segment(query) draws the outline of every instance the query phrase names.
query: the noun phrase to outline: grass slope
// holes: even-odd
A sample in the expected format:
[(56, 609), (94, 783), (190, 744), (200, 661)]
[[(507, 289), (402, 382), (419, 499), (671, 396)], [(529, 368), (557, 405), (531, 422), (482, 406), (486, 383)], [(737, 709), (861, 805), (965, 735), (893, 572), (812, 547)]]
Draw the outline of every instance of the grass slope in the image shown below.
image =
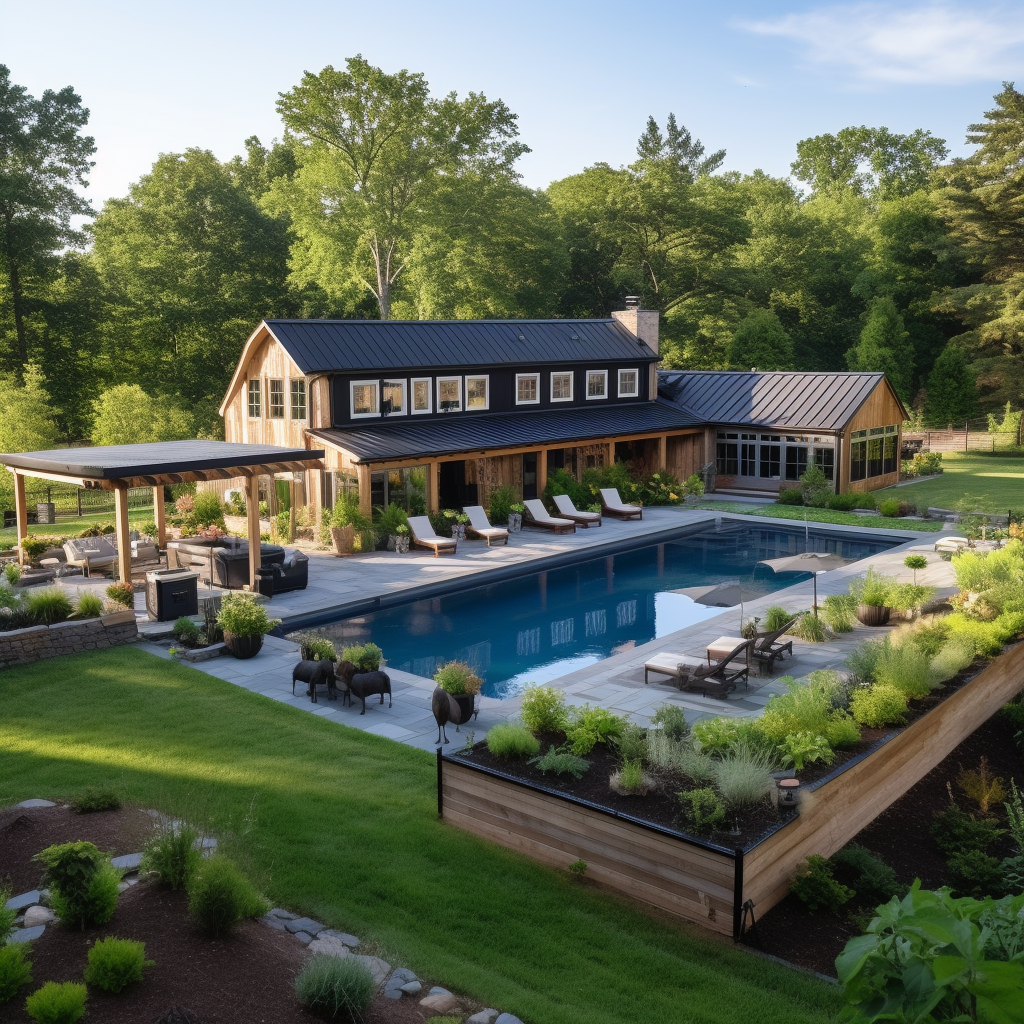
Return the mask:
[(67, 798), (90, 786), (116, 787), (133, 802), (185, 815), (200, 805), (270, 893), (277, 903), (378, 941), (383, 949), (417, 971), (538, 1024), (619, 1024), (623, 1021), (681, 1021), (706, 1024), (814, 1024), (834, 1020), (840, 1002), (837, 990), (678, 924), (658, 921), (620, 901), (437, 821), (434, 761), (428, 754), (329, 722), (131, 647), (48, 661), (0, 673), (0, 805), (35, 796)]
[(977, 453), (944, 453), (943, 458), (944, 473), (907, 485), (875, 492), (878, 498), (891, 496), (915, 503), (921, 507), (951, 508), (968, 494), (979, 499), (978, 510), (1004, 512), (1011, 508), (1017, 509), (1024, 505), (1024, 458), (1005, 456), (988, 456)]
[(820, 523), (856, 526), (864, 530), (877, 529), (922, 532), (935, 532), (941, 530), (943, 523), (860, 515), (840, 511), (799, 506), (771, 504), (762, 506), (754, 510), (747, 510), (741, 514), (750, 516), (783, 519)]

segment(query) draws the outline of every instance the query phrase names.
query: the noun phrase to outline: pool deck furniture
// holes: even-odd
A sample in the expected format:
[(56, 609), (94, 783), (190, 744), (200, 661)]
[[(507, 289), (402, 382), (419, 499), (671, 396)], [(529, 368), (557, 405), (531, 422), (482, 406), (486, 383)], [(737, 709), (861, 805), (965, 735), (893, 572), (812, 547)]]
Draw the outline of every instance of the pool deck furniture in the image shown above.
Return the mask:
[(592, 526), (600, 527), (602, 523), (602, 513), (578, 510), (569, 495), (563, 494), (552, 496), (560, 517), (571, 520), (576, 524), (585, 528)]
[(746, 686), (752, 662), (753, 640), (738, 636), (721, 636), (707, 646), (707, 660), (709, 668), (717, 665), (724, 670), (730, 662), (743, 658), (745, 668), (742, 672), (745, 687)]
[(486, 540), (489, 548), (494, 540), (501, 540), (506, 546), (509, 538), (509, 531), (505, 528), (492, 526), (482, 506), (477, 505), (464, 507), (463, 512), (469, 517), (469, 523), (467, 527), (467, 532)]
[[(738, 680), (742, 678), (745, 684), (749, 674), (751, 641), (742, 638), (722, 637), (709, 645), (707, 661), (694, 656), (664, 652), (644, 663), (644, 681), (646, 686), (652, 673), (670, 676), (680, 690), (698, 692), (705, 696), (709, 693), (727, 699), (728, 692), (735, 689)], [(743, 657), (742, 668), (729, 669), (730, 663)], [(728, 641), (735, 641), (735, 646), (728, 646)]]
[(601, 488), (600, 493), (603, 514), (620, 520), (643, 519), (643, 510), (641, 506), (623, 503), (617, 488)]
[(557, 534), (576, 533), (576, 524), (570, 519), (550, 516), (540, 499), (526, 499), (524, 503), (525, 513), (523, 525), (546, 529)]
[(64, 547), (68, 565), (80, 567), (87, 578), (96, 570), (108, 570), (112, 575), (116, 571), (118, 559), (116, 548), (107, 534), (95, 537), (73, 538), (65, 542)]
[(786, 652), (793, 656), (793, 639), (783, 641), (781, 638), (793, 625), (796, 620), (794, 617), (779, 630), (772, 632), (759, 632), (755, 634), (751, 652), (759, 667), (766, 665), (769, 674), (773, 671), (775, 661), (783, 658)]
[(439, 537), (435, 532), (427, 516), (415, 516), (407, 518), (413, 545), (432, 550), (436, 558), (443, 552), (455, 554), (457, 549), (457, 539)]

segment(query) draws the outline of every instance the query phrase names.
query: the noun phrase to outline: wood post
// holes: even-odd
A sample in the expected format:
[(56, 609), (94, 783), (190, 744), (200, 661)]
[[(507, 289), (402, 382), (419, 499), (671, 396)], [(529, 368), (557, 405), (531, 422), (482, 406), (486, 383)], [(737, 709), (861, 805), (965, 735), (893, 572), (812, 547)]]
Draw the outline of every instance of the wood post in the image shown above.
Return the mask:
[(260, 546), (259, 500), (258, 474), (254, 469), (246, 482), (246, 494), (247, 528), (249, 548), (249, 574), (250, 590), (256, 591), (257, 571), (261, 565)]
[(607, 444), (606, 466), (610, 468), (615, 465), (615, 442), (613, 441)]
[(115, 515), (116, 541), (118, 557), (118, 576), (120, 580), (131, 583), (131, 543), (129, 535), (128, 502), (128, 487), (119, 481), (114, 491), (115, 503)]
[(658, 454), (657, 459), (659, 472), (664, 472), (668, 469), (667, 462), (667, 435), (663, 434), (658, 437)]
[(19, 564), (24, 565), (26, 561), (25, 552), (21, 544), (28, 536), (28, 528), (26, 498), (24, 476), (21, 472), (13, 471), (14, 479), (14, 490), (16, 517), (16, 533), (19, 550)]
[(360, 464), (356, 466), (357, 476), (357, 482), (360, 512), (368, 518), (372, 516), (372, 503), (370, 473), (370, 466), (367, 464)]
[(540, 449), (537, 455), (537, 496), (540, 497), (543, 493), (547, 483), (548, 475), (548, 453), (547, 449)]
[(440, 479), (440, 464), (438, 460), (434, 460), (429, 463), (428, 472), (429, 476), (428, 483), (427, 503), (428, 511), (435, 514), (439, 512), (440, 508), (439, 501)]
[(153, 486), (154, 518), (156, 524), (157, 538), (157, 544), (160, 549), (166, 548), (166, 520), (164, 500), (164, 489), (163, 485)]

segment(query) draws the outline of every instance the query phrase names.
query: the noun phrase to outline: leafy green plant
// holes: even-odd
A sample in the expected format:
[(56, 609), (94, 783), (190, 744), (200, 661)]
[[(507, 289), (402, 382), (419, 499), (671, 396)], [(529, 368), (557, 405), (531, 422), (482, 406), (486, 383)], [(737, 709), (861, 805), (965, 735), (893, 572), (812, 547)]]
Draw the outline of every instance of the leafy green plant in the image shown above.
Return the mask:
[(92, 945), (88, 954), (88, 965), (84, 974), (85, 981), (92, 986), (106, 992), (118, 993), (131, 984), (142, 980), (144, 968), (154, 965), (154, 961), (146, 959), (144, 942), (108, 937)]
[(327, 660), (334, 661), (338, 658), (335, 646), (332, 641), (318, 633), (311, 631), (302, 631), (289, 634), (290, 639), (300, 644), (301, 655), (304, 660)]
[(107, 789), (95, 789), (90, 787), (77, 797), (71, 801), (71, 805), (77, 813), (92, 813), (119, 809), (122, 802), (120, 796), (114, 791)]
[(1008, 963), (1024, 945), (1024, 896), (999, 900), (954, 899), (947, 890), (927, 891), (916, 881), (905, 897), (880, 907), (864, 935), (851, 939), (836, 961), (838, 977), (852, 1016), (859, 1022), (892, 1021), (1018, 1021), (1023, 992), (1020, 963)]
[(913, 571), (913, 582), (916, 586), (916, 575), (917, 571), (926, 569), (928, 564), (927, 558), (923, 555), (919, 554), (911, 554), (906, 556), (903, 565)]
[(438, 687), (455, 696), (479, 693), (482, 686), (483, 681), (466, 662), (456, 661), (451, 661), (438, 668), (433, 677)]
[(742, 808), (759, 802), (767, 797), (774, 789), (774, 781), (771, 773), (775, 764), (763, 754), (751, 751), (742, 744), (732, 750), (715, 763), (715, 785), (722, 798), (730, 808)]
[(26, 606), (37, 621), (42, 624), (49, 625), (65, 621), (71, 616), (74, 610), (71, 602), (66, 593), (58, 587), (48, 587), (33, 591), (27, 594), (24, 599)]
[(990, 819), (977, 819), (951, 802), (950, 807), (936, 815), (930, 830), (930, 835), (947, 858), (971, 851), (983, 851), (1005, 833)]
[(21, 568), (17, 563), (11, 562), (4, 566), (4, 576), (8, 584), (13, 587), (17, 584), (21, 577)]
[(790, 630), (791, 634), (811, 643), (823, 643), (829, 638), (822, 620), (818, 615), (808, 612), (802, 615)]
[(87, 591), (83, 591), (78, 596), (75, 609), (75, 617), (83, 619), (99, 617), (102, 614), (104, 605), (101, 597), (94, 593)]
[(84, 927), (88, 924), (104, 924), (114, 914), (121, 874), (111, 866), (108, 858), (90, 842), (72, 842), (50, 846), (32, 857), (46, 867), (46, 877), (51, 889), (51, 904), (59, 919), (66, 925)]
[(647, 734), (645, 730), (633, 722), (626, 722), (623, 726), (619, 735), (613, 739), (619, 757), (623, 762), (630, 761), (640, 762), (647, 757)]
[(777, 748), (798, 773), (808, 764), (820, 761), (829, 765), (835, 757), (833, 750), (824, 736), (805, 731), (787, 735)]
[(368, 1011), (375, 997), (377, 985), (373, 974), (365, 964), (352, 957), (341, 957), (320, 953), (314, 955), (295, 978), (295, 992), (299, 1003), (308, 1010), (327, 1019), (354, 1022), (360, 1021)]
[(890, 590), (888, 598), (888, 607), (900, 612), (909, 612), (918, 608), (931, 598), (935, 592), (934, 588), (927, 587), (911, 583), (894, 583)]
[(158, 833), (146, 844), (140, 868), (145, 872), (156, 872), (162, 884), (176, 890), (186, 887), (201, 863), (201, 853), (197, 848), (200, 838), (198, 829), (184, 822), (174, 821), (163, 824)]
[(517, 503), (517, 498), (513, 489), (508, 486), (499, 486), (490, 491), (489, 518), (492, 523), (499, 526), (506, 523), (510, 514), (513, 510), (512, 506)]
[(851, 579), (848, 585), (849, 592), (858, 605), (887, 607), (895, 579), (883, 574), (873, 567), (869, 567), (864, 576), (855, 577)]
[(701, 720), (694, 725), (692, 732), (694, 742), (697, 749), (702, 752), (714, 756), (724, 756), (746, 737), (745, 724), (733, 719), (718, 718)]
[(12, 894), (9, 886), (0, 885), (0, 948), (2, 948), (8, 937), (13, 930), (18, 911), (6, 907), (7, 900), (10, 900)]
[(615, 740), (620, 736), (626, 720), (606, 709), (585, 704), (571, 709), (565, 729), (567, 741), (573, 753), (579, 756), (588, 754), (597, 743), (607, 743)]
[(771, 696), (762, 716), (753, 725), (773, 747), (784, 742), (787, 736), (801, 732), (809, 732), (823, 736), (832, 748), (852, 745), (859, 741), (859, 731), (844, 709), (848, 696), (847, 685), (837, 672), (817, 671), (810, 674), (805, 681), (799, 682), (789, 677), (783, 677), (778, 681), (785, 685), (785, 692)]
[(791, 884), (791, 890), (807, 907), (810, 912), (814, 913), (821, 910), (838, 915), (842, 906), (854, 897), (854, 891), (834, 878), (832, 865), (827, 859), (818, 855), (811, 855)]
[(877, 729), (887, 725), (900, 725), (906, 721), (907, 697), (903, 691), (891, 685), (874, 685), (856, 689), (851, 696), (850, 712), (854, 720), (862, 725)]
[(126, 608), (134, 608), (134, 591), (131, 583), (124, 581), (118, 581), (107, 586), (106, 591), (106, 596), (116, 603)]
[(908, 642), (895, 645), (888, 636), (881, 643), (874, 671), (874, 679), (878, 685), (894, 687), (906, 695), (907, 699), (917, 699), (925, 696), (934, 688), (927, 658), (915, 644)]
[(1018, 854), (1017, 856), (1004, 858), (998, 867), (1002, 883), (1003, 892), (1014, 895), (1024, 894), (1024, 854)]
[(254, 593), (232, 592), (224, 595), (217, 621), (223, 631), (238, 637), (261, 636), (271, 631), (279, 625), (281, 620), (269, 617), (265, 606)]
[(340, 655), (341, 660), (346, 660), (353, 664), (359, 672), (370, 672), (379, 670), (383, 660), (383, 653), (380, 647), (373, 643), (365, 643), (367, 644), (350, 646), (343, 649)]
[(32, 964), (27, 958), (25, 945), (21, 943), (15, 943), (8, 945), (3, 945), (4, 936), (0, 936), (0, 1005), (14, 998), (20, 988), (33, 980), (31, 972)]
[(579, 779), (590, 766), (590, 762), (584, 758), (576, 755), (569, 748), (559, 748), (551, 745), (546, 753), (538, 757), (531, 759), (530, 763), (535, 765), (541, 772), (552, 772), (557, 775), (569, 774)]
[(898, 499), (890, 498), (886, 498), (878, 502), (878, 511), (883, 517), (894, 518), (899, 517), (901, 503)]
[[(1020, 855), (1024, 856), (1024, 800), (1016, 785), (1015, 780), (1011, 779), (1011, 785), (1010, 799), (1004, 805), (1004, 809), (1007, 815), (1007, 829)], [(2, 938), (2, 931), (0, 931), (0, 938)]]
[(765, 611), (765, 617), (764, 632), (775, 632), (787, 625), (793, 619), (793, 615), (782, 607), (778, 605), (772, 605)]
[(714, 830), (724, 819), (726, 813), (725, 806), (720, 796), (712, 788), (702, 787), (678, 793), (683, 819), (690, 830), (697, 834), (707, 834)]
[(21, 539), (19, 546), (24, 553), (30, 560), (34, 560), (51, 548), (61, 547), (64, 539), (56, 537), (30, 536)]
[(179, 641), (186, 644), (193, 645), (199, 643), (200, 631), (198, 625), (190, 618), (186, 616), (181, 616), (175, 622), (172, 631), (172, 635)]
[(881, 858), (864, 847), (856, 844), (852, 844), (835, 853), (829, 860), (836, 880), (854, 891), (858, 902), (874, 906), (881, 904), (902, 893), (907, 888), (899, 884), (895, 871)]
[(188, 886), (190, 917), (204, 931), (214, 937), (227, 933), (244, 918), (258, 916), (266, 912), (268, 905), (235, 863), (226, 857), (218, 854), (200, 863)]
[(969, 850), (950, 856), (947, 861), (947, 870), (951, 888), (957, 896), (972, 896), (979, 898), (1002, 895), (1007, 891), (1002, 875), (1000, 860), (980, 850)]
[(578, 881), (582, 881), (587, 871), (587, 862), (581, 859), (579, 859), (569, 864), (567, 869), (574, 878)]
[(26, 1011), (32, 1019), (40, 1024), (73, 1024), (84, 1015), (87, 995), (86, 985), (71, 982), (57, 983), (52, 981), (45, 984), (26, 999)]
[(809, 507), (824, 508), (829, 507), (831, 500), (834, 496), (833, 485), (819, 466), (813, 464), (808, 466), (800, 479), (803, 504)]
[(795, 506), (799, 506), (803, 505), (803, 492), (797, 488), (783, 488), (778, 492), (777, 503), (781, 505)]
[(974, 649), (972, 644), (963, 637), (954, 637), (947, 641), (931, 660), (929, 664), (929, 674), (933, 686), (938, 686), (954, 677), (974, 661)]
[(853, 620), (855, 607), (853, 597), (848, 594), (833, 594), (825, 597), (822, 603), (821, 610), (822, 616), (835, 633), (848, 633), (854, 630)]
[(526, 688), (521, 700), (521, 717), (525, 725), (534, 733), (544, 733), (563, 732), (568, 718), (564, 691), (551, 687), (531, 685)]
[(540, 753), (540, 743), (525, 725), (508, 722), (492, 726), (487, 735), (487, 746), (491, 754), (500, 757), (534, 757)]
[(689, 735), (690, 727), (682, 708), (674, 704), (665, 704), (658, 708), (652, 718), (652, 724), (660, 727), (666, 736), (675, 741), (685, 740)]
[(612, 787), (620, 792), (633, 794), (647, 791), (647, 784), (642, 767), (642, 762), (638, 759), (633, 760), (624, 760), (617, 771), (612, 777)]

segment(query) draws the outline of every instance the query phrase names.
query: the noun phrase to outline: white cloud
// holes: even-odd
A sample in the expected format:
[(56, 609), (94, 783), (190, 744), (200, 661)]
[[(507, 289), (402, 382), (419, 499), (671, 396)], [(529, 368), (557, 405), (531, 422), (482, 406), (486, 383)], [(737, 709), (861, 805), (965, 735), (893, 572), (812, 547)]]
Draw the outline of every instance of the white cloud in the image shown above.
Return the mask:
[(1010, 79), (1024, 64), (1019, 47), (1024, 40), (1024, 15), (1018, 7), (963, 9), (947, 4), (933, 3), (901, 8), (875, 3), (853, 5), (819, 8), (771, 20), (741, 23), (742, 28), (761, 35), (785, 37), (804, 45), (806, 59), (815, 64), (849, 68), (864, 81), (936, 84), (956, 84), (976, 80)]

